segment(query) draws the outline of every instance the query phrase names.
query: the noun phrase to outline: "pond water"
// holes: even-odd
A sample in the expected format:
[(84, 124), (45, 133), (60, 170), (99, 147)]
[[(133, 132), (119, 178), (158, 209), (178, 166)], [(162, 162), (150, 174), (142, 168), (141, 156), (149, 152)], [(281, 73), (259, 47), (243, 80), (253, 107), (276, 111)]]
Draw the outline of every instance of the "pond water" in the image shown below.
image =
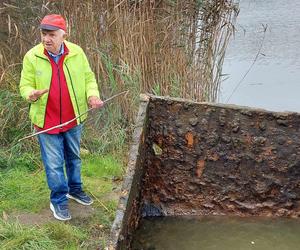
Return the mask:
[[(231, 40), (228, 47), (223, 68), (224, 80), (221, 86), (221, 90), (219, 98), (219, 103), (228, 103), (261, 108), (274, 111), (293, 111), (300, 112), (300, 14), (300, 1), (290, 0), (240, 0), (240, 13), (236, 25), (236, 31), (235, 35)], [(254, 60), (258, 54), (257, 61)], [(249, 69), (249, 73), (245, 75)]]
[(300, 220), (292, 219), (243, 218), (231, 217), (188, 217), (184, 218), (168, 217), (163, 218), (153, 218), (143, 219), (135, 235), (133, 246), (133, 250), (295, 250), (300, 249)]

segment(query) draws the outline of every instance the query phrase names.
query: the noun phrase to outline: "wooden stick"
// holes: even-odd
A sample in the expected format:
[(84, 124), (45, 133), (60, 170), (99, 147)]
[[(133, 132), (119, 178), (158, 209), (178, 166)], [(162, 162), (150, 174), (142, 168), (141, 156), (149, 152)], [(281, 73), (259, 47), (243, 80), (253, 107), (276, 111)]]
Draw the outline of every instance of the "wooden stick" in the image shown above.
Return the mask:
[(105, 208), (106, 211), (110, 213), (112, 212), (105, 206), (103, 202), (102, 202), (89, 190), (87, 190), (99, 204), (104, 208)]
[[(87, 111), (66, 122), (65, 123), (54, 126), (45, 130), (40, 131), (24, 137), (18, 140), (18, 142), (20, 142), (26, 139), (28, 139), (37, 135), (42, 134), (54, 129), (59, 128), (60, 128), (67, 125), (76, 120), (90, 111), (95, 108), (89, 108)], [(129, 91), (124, 91), (122, 92), (117, 94), (107, 99), (103, 102), (105, 104), (112, 100), (113, 99), (121, 95), (129, 93), (127, 92)]]

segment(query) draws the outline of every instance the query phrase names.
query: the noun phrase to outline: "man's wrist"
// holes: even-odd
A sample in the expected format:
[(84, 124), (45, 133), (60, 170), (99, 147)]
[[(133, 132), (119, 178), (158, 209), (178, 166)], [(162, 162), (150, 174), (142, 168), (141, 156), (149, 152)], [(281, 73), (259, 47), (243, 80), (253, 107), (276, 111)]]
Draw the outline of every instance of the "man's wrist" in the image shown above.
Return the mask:
[(36, 102), (39, 98), (35, 98), (30, 97), (29, 96), (27, 100), (32, 103)]

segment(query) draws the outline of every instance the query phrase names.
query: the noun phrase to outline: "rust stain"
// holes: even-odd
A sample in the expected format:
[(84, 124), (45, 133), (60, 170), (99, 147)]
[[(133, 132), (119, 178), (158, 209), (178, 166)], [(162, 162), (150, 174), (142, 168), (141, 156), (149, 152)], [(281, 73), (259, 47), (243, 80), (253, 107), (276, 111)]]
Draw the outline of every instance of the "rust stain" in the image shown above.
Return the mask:
[(161, 148), (163, 144), (163, 136), (159, 136), (157, 139), (157, 143)]
[(145, 141), (145, 138), (144, 129), (141, 134), (141, 141), (143, 145)]
[(153, 203), (158, 204), (160, 203), (160, 199), (158, 194), (154, 194), (153, 193), (152, 198)]
[(201, 160), (198, 160), (197, 164), (196, 171), (195, 173), (198, 178), (202, 176), (205, 166), (205, 162), (202, 158)]
[(228, 160), (235, 161), (238, 159), (237, 155), (233, 153), (234, 154), (228, 154), (228, 157), (227, 155)]
[(214, 161), (220, 160), (219, 159), (219, 155), (215, 152), (208, 151), (207, 154), (207, 159)]
[(264, 156), (274, 156), (273, 149), (274, 151), (274, 147), (272, 146), (268, 146), (270, 147), (265, 147), (263, 153)]
[(168, 143), (175, 143), (176, 142), (175, 135), (171, 133), (167, 136), (167, 138), (166, 139)]
[(270, 193), (272, 197), (273, 196), (278, 196), (280, 192), (276, 189), (274, 188), (273, 188)]
[(178, 104), (174, 105), (171, 105), (170, 108), (170, 112), (173, 114), (177, 113), (182, 109), (182, 105)]
[(245, 144), (248, 145), (252, 144), (252, 139), (251, 135), (247, 134), (245, 136)]
[(192, 148), (194, 144), (194, 137), (192, 133), (191, 132), (187, 132), (185, 136), (185, 138), (187, 142), (187, 146), (190, 148)]

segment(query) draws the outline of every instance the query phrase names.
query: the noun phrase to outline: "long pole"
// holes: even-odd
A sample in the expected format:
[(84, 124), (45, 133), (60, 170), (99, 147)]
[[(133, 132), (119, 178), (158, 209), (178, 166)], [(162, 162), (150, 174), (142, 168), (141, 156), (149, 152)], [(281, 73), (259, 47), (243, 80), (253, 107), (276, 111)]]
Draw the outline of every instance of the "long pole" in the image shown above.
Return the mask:
[[(63, 127), (76, 120), (82, 116), (89, 112), (95, 108), (89, 108), (88, 110), (72, 119), (62, 124), (57, 125), (52, 127), (45, 130), (40, 131), (24, 137), (18, 140), (18, 142), (22, 141), (26, 139), (28, 139), (37, 135), (42, 134), (54, 129)], [(129, 91), (124, 91), (112, 96), (104, 101), (102, 102), (105, 104), (112, 100), (113, 99), (121, 95), (129, 93), (127, 92)]]

